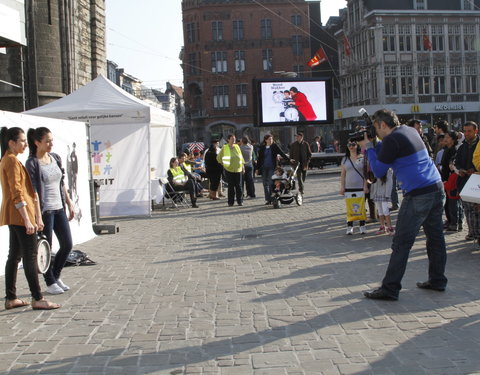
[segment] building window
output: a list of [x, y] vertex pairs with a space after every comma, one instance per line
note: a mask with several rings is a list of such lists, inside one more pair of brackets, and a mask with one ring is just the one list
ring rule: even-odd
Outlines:
[[293, 35], [292, 38], [292, 43], [293, 55], [296, 56], [301, 56], [303, 55], [303, 51], [302, 38], [300, 35]]
[[433, 86], [434, 90], [434, 94], [443, 94], [446, 92], [445, 85], [445, 67], [443, 66], [435, 66], [434, 65], [433, 70], [434, 75], [433, 80], [434, 85]]
[[213, 21], [212, 24], [212, 38], [214, 41], [218, 41], [223, 40], [223, 25], [222, 21]]
[[455, 66], [450, 66], [450, 92], [453, 94], [458, 94], [463, 93], [462, 86], [462, 67], [459, 65]]
[[464, 38], [464, 51], [475, 51], [475, 25], [473, 24], [465, 24], [464, 26], [463, 24]]
[[269, 19], [262, 19], [261, 22], [261, 39], [265, 40], [272, 39], [272, 27], [271, 20]]
[[245, 70], [245, 51], [235, 51], [234, 53], [235, 59], [234, 64], [235, 68], [235, 72], [244, 72]]
[[465, 65], [465, 92], [468, 93], [477, 93], [477, 69], [476, 65]]
[[247, 106], [247, 84], [238, 84], [240, 85], [236, 85], [236, 101], [237, 107], [246, 108]]
[[385, 92], [386, 96], [398, 95], [397, 82], [397, 66], [390, 65], [386, 65], [384, 68], [385, 82]]
[[465, 10], [474, 10], [474, 0], [461, 0], [462, 4], [462, 9]]
[[272, 71], [273, 69], [273, 65], [272, 50], [270, 49], [266, 49], [262, 50], [262, 56], [263, 70], [266, 71]]
[[395, 51], [395, 25], [384, 25], [383, 32], [383, 50], [386, 52], [391, 51]]
[[432, 39], [431, 40], [432, 46], [432, 50], [435, 51], [444, 51], [444, 32], [443, 25], [432, 25], [431, 28]]
[[188, 68], [191, 75], [198, 75], [199, 73], [199, 66], [197, 58], [197, 53], [191, 53], [189, 54], [188, 55]]
[[227, 72], [227, 53], [225, 52], [212, 52], [211, 55], [212, 69], [212, 73], [223, 73]]
[[399, 50], [402, 51], [412, 51], [411, 42], [411, 26], [407, 24], [401, 24], [398, 26], [399, 42]]
[[401, 80], [401, 94], [404, 96], [408, 96], [413, 95], [413, 71], [412, 66], [401, 66], [400, 70]]
[[418, 69], [418, 93], [421, 95], [426, 95], [430, 94], [430, 74], [429, 67], [427, 66], [419, 66]]
[[291, 23], [296, 26], [300, 26], [301, 24], [301, 15], [296, 14], [291, 16]]
[[241, 20], [234, 20], [233, 23], [233, 39], [236, 40], [243, 40], [244, 38], [244, 30], [243, 21]]
[[302, 65], [293, 65], [292, 70], [294, 72], [297, 74], [297, 77], [301, 77], [305, 75], [304, 68], [304, 66]]
[[461, 36], [460, 25], [448, 25], [448, 47], [449, 51], [461, 51]]
[[187, 40], [189, 43], [193, 43], [196, 42], [197, 38], [197, 33], [196, 24], [194, 23], [187, 23], [186, 27], [187, 29]]
[[427, 0], [414, 0], [414, 9], [420, 10], [424, 10], [427, 9]]
[[213, 105], [214, 109], [222, 109], [227, 108], [229, 107], [228, 86], [213, 86]]

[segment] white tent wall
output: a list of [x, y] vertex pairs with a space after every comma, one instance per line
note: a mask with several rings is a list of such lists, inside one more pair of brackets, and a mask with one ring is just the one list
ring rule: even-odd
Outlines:
[[[152, 106], [131, 95], [100, 75], [93, 81], [65, 97], [38, 108], [28, 111], [29, 114], [89, 122], [92, 137], [102, 142], [110, 141], [109, 146], [115, 150], [115, 154], [112, 153], [112, 163], [115, 157], [119, 162], [118, 167], [103, 165], [98, 175], [92, 176], [100, 186], [100, 217], [113, 216], [148, 215], [151, 209], [150, 200], [150, 165], [157, 169], [156, 173], [159, 177], [167, 175], [168, 161], [175, 153], [175, 115]], [[92, 142], [92, 166], [96, 159], [101, 165], [100, 155], [95, 155], [94, 145]], [[111, 186], [104, 186], [112, 182]], [[144, 129], [140, 135], [140, 129]]]
[[[74, 245], [85, 242], [95, 237], [92, 227], [92, 222], [90, 206], [90, 200], [88, 154], [86, 142], [86, 128], [84, 123], [40, 117], [0, 111], [0, 126], [15, 127], [21, 127], [26, 133], [29, 128], [46, 127], [52, 132], [54, 145], [53, 151], [61, 156], [66, 175], [64, 183], [73, 185], [73, 199], [75, 207], [75, 218], [70, 222], [70, 226]], [[0, 231], [0, 275], [4, 273], [6, 259], [8, 255], [9, 233], [7, 226], [1, 226]], [[19, 154], [19, 158], [24, 164], [28, 157], [29, 149], [23, 154]], [[53, 252], [58, 251], [58, 243], [53, 235]], [[78, 162], [78, 173], [74, 173], [76, 169], [72, 163], [72, 157]]]
[[149, 125], [145, 124], [98, 125], [91, 128], [92, 173], [94, 178], [100, 185], [100, 216], [146, 215], [150, 214], [149, 181], [148, 145]]
[[175, 143], [170, 141], [175, 138], [175, 128], [165, 127], [154, 127], [152, 126], [150, 130], [150, 164], [152, 168], [155, 168], [155, 177], [166, 177], [169, 166], [170, 159], [176, 155]]

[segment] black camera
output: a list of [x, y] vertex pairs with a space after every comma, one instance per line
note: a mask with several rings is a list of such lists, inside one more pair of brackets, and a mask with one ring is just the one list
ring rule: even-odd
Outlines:
[[349, 134], [349, 139], [356, 142], [364, 140], [364, 134], [366, 133], [369, 139], [376, 139], [376, 131], [372, 121], [366, 110], [362, 107], [359, 111], [361, 116], [358, 120], [353, 121], [351, 125], [355, 132]]

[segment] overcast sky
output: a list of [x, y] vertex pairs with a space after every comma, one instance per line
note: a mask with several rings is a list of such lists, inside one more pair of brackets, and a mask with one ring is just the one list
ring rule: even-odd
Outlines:
[[[124, 68], [125, 72], [141, 80], [147, 86], [164, 90], [166, 81], [181, 87], [183, 80], [179, 57], [180, 52], [183, 42], [181, 0], [106, 0], [107, 52], [107, 58], [117, 63], [120, 68]], [[321, 0], [322, 23], [325, 24], [329, 17], [338, 15], [338, 10], [345, 6], [346, 0]]]

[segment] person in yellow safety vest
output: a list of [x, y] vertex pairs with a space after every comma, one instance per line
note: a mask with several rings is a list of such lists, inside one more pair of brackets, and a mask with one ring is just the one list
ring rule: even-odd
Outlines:
[[193, 208], [198, 208], [198, 205], [196, 203], [197, 199], [194, 179], [190, 178], [183, 168], [179, 164], [177, 158], [170, 158], [170, 168], [167, 173], [168, 177], [169, 184], [166, 189], [171, 193], [178, 191], [188, 191], [190, 196], [191, 202]]
[[217, 161], [222, 164], [225, 170], [225, 174], [228, 185], [228, 206], [233, 206], [236, 198], [237, 203], [239, 206], [243, 206], [242, 178], [244, 171], [244, 165], [245, 163], [239, 146], [236, 143], [235, 135], [231, 134], [227, 136], [227, 142], [223, 147], [217, 157]]
[[201, 183], [201, 177], [197, 174], [193, 172], [193, 166], [194, 162], [188, 159], [188, 157], [186, 153], [180, 153], [178, 156], [178, 162], [180, 167], [184, 169], [185, 174], [191, 179], [194, 181], [195, 191], [197, 197], [203, 197], [202, 191], [203, 187]]

